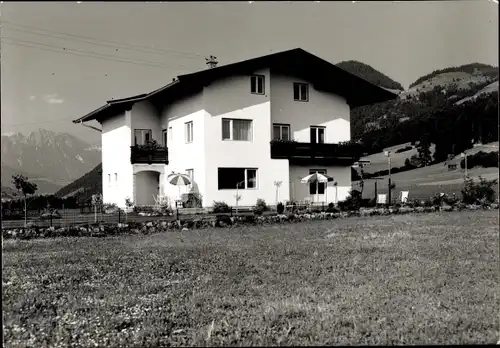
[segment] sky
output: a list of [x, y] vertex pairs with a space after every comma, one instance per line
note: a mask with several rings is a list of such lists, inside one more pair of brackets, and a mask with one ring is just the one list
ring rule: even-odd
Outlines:
[[300, 47], [333, 63], [348, 60], [357, 60], [370, 65], [406, 87], [419, 77], [437, 69], [477, 62], [498, 66], [498, 3], [486, 0], [469, 1], [371, 2], [184, 2], [104, 2], [100, 3], [76, 2], [4, 2], [0, 4], [1, 18], [1, 131], [28, 133], [40, 128], [73, 134], [93, 144], [100, 144], [100, 133], [70, 122], [105, 104], [106, 100], [125, 97], [148, 92], [167, 84], [176, 76], [206, 68], [205, 57], [215, 54], [220, 65], [293, 48]]

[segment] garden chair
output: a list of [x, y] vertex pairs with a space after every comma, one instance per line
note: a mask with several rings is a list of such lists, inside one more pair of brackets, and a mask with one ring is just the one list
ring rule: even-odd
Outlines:
[[377, 204], [387, 204], [387, 195], [385, 194], [378, 194], [377, 197]]
[[406, 204], [408, 200], [409, 192], [410, 191], [401, 191], [400, 194], [400, 200], [402, 204]]

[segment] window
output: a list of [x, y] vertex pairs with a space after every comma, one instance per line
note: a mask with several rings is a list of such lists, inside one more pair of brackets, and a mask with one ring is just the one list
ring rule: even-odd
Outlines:
[[300, 101], [307, 102], [308, 100], [308, 84], [304, 83], [295, 83], [293, 84], [294, 90], [294, 100], [296, 101]]
[[262, 75], [255, 75], [251, 76], [251, 93], [254, 94], [264, 94], [264, 78], [266, 78]]
[[173, 140], [173, 134], [172, 127], [169, 127], [168, 130], [168, 140], [171, 141]]
[[164, 129], [162, 131], [162, 137], [163, 145], [166, 146], [167, 146], [167, 142], [168, 140], [167, 135], [167, 131], [168, 130]]
[[118, 177], [117, 173], [114, 173], [115, 186], [116, 185], [118, 184]]
[[222, 119], [222, 140], [229, 140], [252, 141], [252, 120], [234, 119]]
[[112, 186], [111, 185], [111, 174], [108, 174], [108, 187]]
[[152, 140], [152, 130], [150, 129], [135, 129], [134, 132], [134, 144], [137, 145], [144, 145]]
[[193, 123], [192, 121], [190, 122], [185, 123], [185, 139], [186, 143], [192, 143], [193, 141]]
[[273, 124], [273, 140], [290, 140], [290, 125], [284, 124]]
[[321, 144], [325, 143], [325, 127], [315, 126], [311, 126], [310, 129], [310, 143], [316, 144], [317, 143], [321, 143]]
[[238, 189], [253, 189], [257, 188], [257, 169], [235, 168], [218, 168], [218, 190], [227, 189], [236, 189], [238, 185]]
[[[309, 191], [310, 195], [321, 194], [325, 194], [325, 191], [326, 183], [317, 183], [319, 184], [314, 183], [310, 183], [309, 186]], [[326, 175], [326, 173], [327, 173], [325, 169], [311, 169], [310, 171], [309, 169], [309, 174], [313, 174], [317, 172], [320, 174], [322, 174]], [[316, 192], [316, 188], [318, 189]]]

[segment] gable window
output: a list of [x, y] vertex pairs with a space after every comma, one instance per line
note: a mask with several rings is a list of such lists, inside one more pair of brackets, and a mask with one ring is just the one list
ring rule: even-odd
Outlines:
[[144, 145], [152, 140], [152, 130], [150, 129], [135, 129], [134, 132], [134, 143], [136, 146], [139, 145]]
[[265, 77], [262, 75], [252, 75], [251, 78], [251, 93], [254, 94], [264, 94], [264, 89], [265, 91], [264, 85]]
[[257, 169], [253, 168], [218, 168], [218, 190], [227, 189], [235, 189], [238, 187], [239, 190], [244, 189], [253, 189], [257, 188]]
[[185, 123], [185, 137], [186, 143], [192, 143], [193, 141], [193, 123], [192, 121], [190, 122]]
[[167, 131], [168, 130], [164, 129], [162, 131], [162, 141], [164, 146], [167, 146], [168, 137], [167, 136]]
[[108, 174], [108, 187], [111, 187], [111, 174]]
[[116, 187], [118, 184], [118, 177], [117, 173], [114, 173], [114, 178]]
[[311, 126], [310, 129], [310, 143], [314, 143], [313, 144], [317, 143], [321, 143], [321, 144], [325, 143], [325, 127], [317, 126]]
[[[321, 194], [325, 194], [325, 191], [326, 183], [310, 183], [309, 186], [309, 191], [310, 195]], [[320, 174], [322, 174], [326, 175], [327, 173], [325, 169], [311, 169], [310, 171], [309, 169], [309, 174], [313, 174], [317, 172]]]
[[236, 119], [222, 119], [222, 139], [225, 140], [252, 141], [252, 120]]
[[294, 83], [293, 86], [294, 96], [294, 100], [296, 101], [300, 101], [307, 102], [309, 99], [309, 85], [305, 83]]
[[273, 124], [273, 140], [283, 140], [287, 141], [290, 140], [290, 125], [286, 124]]

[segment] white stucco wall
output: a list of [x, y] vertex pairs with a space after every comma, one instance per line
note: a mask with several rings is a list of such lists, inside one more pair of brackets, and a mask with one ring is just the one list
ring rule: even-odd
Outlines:
[[[290, 129], [292, 138], [300, 142], [310, 142], [310, 126], [322, 126], [326, 127], [325, 134], [325, 143], [336, 143], [350, 140], [350, 108], [343, 97], [329, 93], [315, 90], [312, 84], [304, 80], [288, 76], [284, 76], [279, 74], [271, 73], [271, 115], [272, 123], [279, 123], [290, 124]], [[294, 81], [296, 83], [309, 83], [309, 102], [294, 101], [293, 86]]]
[[[297, 201], [302, 201], [306, 199], [309, 199], [314, 202], [336, 203], [347, 198], [351, 189], [351, 172], [350, 167], [344, 166], [328, 166], [314, 165], [304, 166], [290, 165], [290, 182], [291, 198]], [[310, 174], [309, 170], [326, 170], [326, 175], [333, 177], [335, 181], [328, 183], [325, 195], [311, 196], [309, 192], [309, 185], [301, 183], [301, 179]], [[337, 187], [336, 189], [332, 183], [337, 182]]]
[[[165, 107], [161, 113], [160, 126], [160, 130], [172, 127], [172, 138], [167, 140], [169, 155], [169, 164], [166, 168], [164, 184], [164, 194], [171, 198], [176, 200], [179, 196], [179, 187], [171, 185], [167, 181], [168, 175], [172, 172], [186, 173], [186, 169], [194, 169], [194, 182], [192, 186], [184, 186], [180, 188], [180, 193], [187, 193], [191, 190], [203, 194], [206, 186], [205, 163], [205, 144], [206, 140], [205, 120], [202, 102], [202, 92], [195, 94], [167, 105]], [[191, 143], [186, 143], [185, 126], [186, 122], [193, 122], [193, 139]], [[204, 205], [206, 197], [202, 197]]]
[[[129, 110], [122, 113], [102, 122], [102, 177], [103, 199], [104, 203], [114, 203], [121, 207], [125, 207], [125, 198], [129, 197], [133, 200], [133, 177], [132, 166], [130, 162], [131, 130], [131, 115]], [[111, 184], [108, 183], [108, 175], [111, 175]], [[117, 175], [117, 183], [115, 180], [115, 172]]]
[[[270, 156], [271, 126], [271, 94], [269, 69], [253, 72], [265, 76], [265, 95], [250, 94], [250, 76], [235, 76], [217, 81], [204, 88], [203, 95], [203, 105], [205, 112], [205, 149], [206, 181], [204, 204], [209, 206], [213, 205], [213, 201], [223, 201], [232, 206], [236, 204], [235, 196], [237, 188], [218, 190], [218, 168], [222, 167], [239, 168], [257, 168], [257, 189], [238, 190], [241, 200], [237, 203], [241, 206], [253, 206], [258, 198], [264, 199], [268, 204], [274, 204], [276, 193], [275, 180], [284, 181], [280, 190], [281, 199], [289, 197], [288, 160], [271, 160]], [[245, 119], [253, 120], [253, 141], [240, 141], [222, 140], [222, 118]]]
[[[131, 112], [131, 124], [132, 130], [141, 129], [152, 129], [152, 138], [162, 145], [162, 140], [161, 136], [162, 130], [160, 124], [160, 118], [158, 112], [149, 101], [141, 101], [133, 105]], [[134, 132], [132, 131], [131, 138], [132, 145], [134, 143]]]

